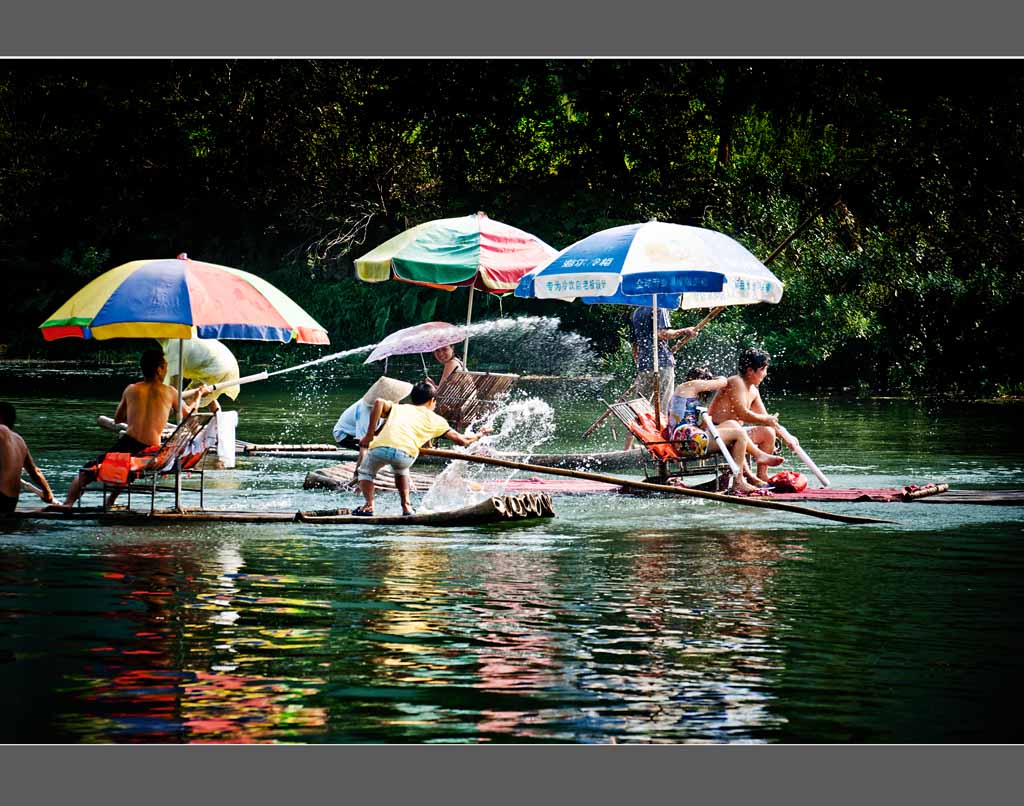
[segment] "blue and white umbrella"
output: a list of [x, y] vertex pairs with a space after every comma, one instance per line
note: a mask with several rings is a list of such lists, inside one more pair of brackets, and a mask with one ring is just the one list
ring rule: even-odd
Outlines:
[[[522, 277], [515, 291], [515, 296], [525, 298], [573, 300], [578, 298], [589, 304], [623, 304], [652, 307], [652, 337], [656, 343], [657, 309], [718, 307], [763, 302], [777, 303], [782, 297], [783, 285], [760, 261], [734, 239], [714, 230], [654, 221], [602, 230], [578, 241]], [[661, 414], [657, 392], [654, 401], [656, 416]], [[658, 351], [654, 349], [654, 371], [658, 369]]]
[[574, 243], [521, 278], [515, 291], [516, 297], [569, 300], [579, 298], [588, 303], [651, 305], [651, 296], [657, 294], [657, 307], [680, 308], [700, 308], [764, 302], [777, 303], [782, 297], [783, 285], [754, 255], [732, 238], [710, 229], [652, 221], [602, 230]]

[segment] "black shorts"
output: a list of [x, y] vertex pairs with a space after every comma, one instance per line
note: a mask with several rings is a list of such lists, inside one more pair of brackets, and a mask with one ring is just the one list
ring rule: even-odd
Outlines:
[[0, 515], [14, 513], [19, 499], [18, 497], [11, 497], [4, 494], [0, 493]]

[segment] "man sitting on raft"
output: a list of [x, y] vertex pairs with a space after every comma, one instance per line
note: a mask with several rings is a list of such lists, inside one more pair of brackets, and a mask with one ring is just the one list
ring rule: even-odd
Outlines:
[[[665, 434], [670, 441], [690, 445], [707, 445], [709, 451], [717, 450], [717, 446], [712, 436], [703, 429], [699, 419], [698, 406], [704, 406], [713, 393], [719, 392], [727, 386], [728, 380], [723, 376], [714, 377], [706, 367], [694, 367], [686, 374], [686, 381], [676, 387], [668, 405], [668, 427]], [[734, 479], [734, 490], [743, 493], [752, 493], [760, 489], [758, 485], [759, 479], [750, 472], [746, 463], [746, 453], [751, 454], [760, 465], [777, 466], [783, 463], [784, 458], [766, 453], [750, 440], [746, 432], [739, 424], [726, 422], [716, 428], [724, 444], [730, 448], [735, 463], [742, 472]]]
[[[185, 407], [184, 401], [191, 398], [194, 403], [212, 390], [206, 384], [184, 392], [180, 402], [176, 389], [164, 383], [168, 365], [161, 349], [150, 349], [143, 352], [139, 362], [144, 380], [126, 386], [114, 417], [115, 422], [126, 422], [127, 427], [109, 452], [137, 455], [161, 444], [161, 435], [168, 422], [173, 407], [178, 407], [184, 417], [191, 409]], [[52, 507], [69, 511], [89, 484], [95, 481], [98, 475], [98, 468], [106, 454], [102, 454], [85, 465], [71, 484], [64, 504]], [[106, 505], [111, 506], [120, 491], [114, 490]]]
[[[764, 455], [771, 455], [774, 451], [776, 428], [779, 424], [778, 415], [768, 415], [758, 388], [768, 375], [769, 356], [766, 352], [751, 347], [740, 354], [738, 362], [739, 373], [729, 377], [723, 387], [717, 393], [709, 405], [709, 412], [715, 425], [719, 428], [742, 427], [750, 439]], [[769, 467], [774, 465], [765, 460], [757, 458], [757, 476], [762, 481], [767, 481]]]
[[22, 469], [38, 484], [38, 493], [43, 500], [50, 503], [54, 500], [50, 486], [42, 473], [35, 464], [24, 439], [13, 430], [16, 420], [16, 411], [14, 405], [3, 400], [0, 404], [0, 516], [14, 513], [19, 499], [22, 484], [21, 477]]
[[[366, 503], [353, 511], [352, 515], [369, 516], [374, 515], [374, 480], [379, 470], [386, 464], [392, 468], [401, 500], [402, 514], [408, 516], [415, 514], [410, 501], [410, 487], [409, 470], [419, 454], [420, 447], [432, 439], [443, 436], [458, 445], [469, 446], [491, 431], [487, 427], [476, 434], [464, 435], [452, 429], [446, 420], [434, 412], [436, 386], [426, 381], [422, 381], [411, 388], [410, 404], [399, 404], [380, 398], [374, 402], [365, 434], [360, 441], [360, 446], [368, 450], [358, 470], [359, 486]], [[387, 422], [379, 434], [375, 434], [378, 419], [387, 415]]]

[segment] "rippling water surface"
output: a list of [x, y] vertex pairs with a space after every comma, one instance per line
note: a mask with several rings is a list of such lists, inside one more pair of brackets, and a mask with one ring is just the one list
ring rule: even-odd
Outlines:
[[[894, 519], [890, 526], [847, 526], [790, 514], [686, 500], [561, 495], [554, 500], [558, 518], [534, 525], [442, 530], [351, 526], [197, 524], [133, 528], [45, 522], [0, 525], [0, 742], [673, 742], [1013, 742], [1019, 740], [1017, 680], [1023, 668], [1024, 512], [1018, 507], [917, 504], [816, 504], [811, 506]], [[860, 401], [775, 395], [764, 392], [837, 486], [887, 486], [936, 480], [976, 489], [1024, 487], [1018, 406], [928, 406], [897, 400]], [[0, 371], [0, 395], [16, 403], [20, 429], [55, 489], [64, 491], [81, 461], [110, 446], [109, 435], [92, 425], [96, 414], [111, 414], [125, 378], [106, 379], [103, 385]], [[238, 400], [241, 439], [322, 443], [343, 408], [366, 384], [309, 388], [297, 380], [248, 386]], [[208, 475], [208, 507], [290, 511], [353, 504], [353, 495], [301, 489], [305, 472], [330, 462], [262, 458]], [[579, 449], [578, 434], [601, 410], [589, 390], [574, 400], [562, 389], [543, 389], [556, 411], [557, 432], [543, 450]], [[590, 448], [613, 448], [622, 436], [604, 432]], [[379, 507], [397, 511], [397, 499], [383, 494]]]

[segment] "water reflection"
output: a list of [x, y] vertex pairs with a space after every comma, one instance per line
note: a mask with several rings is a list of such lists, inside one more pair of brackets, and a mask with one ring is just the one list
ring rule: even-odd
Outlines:
[[[0, 527], [0, 703], [8, 716], [0, 740], [116, 742], [514, 742], [1013, 741], [1013, 721], [1004, 717], [1024, 651], [1018, 617], [1024, 604], [1020, 507], [900, 506], [901, 527], [855, 528], [705, 505], [618, 496], [559, 496], [554, 521], [527, 527], [383, 532], [364, 527], [198, 525], [136, 529], [49, 523]], [[1014, 414], [991, 410], [975, 419], [978, 440], [928, 443], [927, 434], [964, 413], [953, 408], [930, 413], [905, 403], [829, 404], [792, 398], [784, 400], [814, 458], [843, 484], [874, 487], [937, 479], [977, 486], [1021, 486], [1024, 476]], [[37, 459], [62, 490], [80, 462], [110, 444], [92, 419], [117, 403], [101, 396], [75, 401], [15, 400]], [[208, 502], [230, 509], [311, 509], [351, 504], [344, 496], [300, 489], [310, 463], [274, 458], [211, 477]], [[292, 411], [289, 386], [248, 392], [244, 438], [274, 442], [287, 422], [302, 442], [327, 439], [322, 410]], [[597, 417], [591, 400], [556, 408], [556, 449], [578, 447], [577, 434]], [[332, 389], [331, 412], [366, 383]]]
[[[327, 709], [311, 703], [325, 683], [324, 677], [273, 674], [274, 665], [287, 662], [288, 653], [313, 653], [324, 644], [328, 629], [268, 627], [265, 614], [307, 614], [325, 603], [294, 597], [261, 596], [260, 591], [290, 585], [290, 580], [256, 576], [252, 581], [239, 571], [246, 565], [237, 543], [220, 544], [212, 554], [192, 554], [171, 543], [113, 545], [103, 559], [102, 578], [114, 586], [120, 606], [105, 617], [130, 624], [130, 630], [116, 629], [120, 639], [93, 647], [83, 674], [69, 676], [66, 692], [82, 700], [82, 713], [63, 720], [62, 728], [83, 741], [150, 742], [255, 742], [298, 741], [322, 735]], [[250, 584], [258, 593], [247, 593]]]

